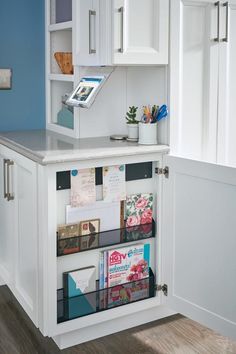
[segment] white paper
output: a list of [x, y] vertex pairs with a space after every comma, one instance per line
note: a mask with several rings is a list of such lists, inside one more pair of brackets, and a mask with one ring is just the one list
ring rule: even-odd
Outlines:
[[72, 272], [70, 274], [71, 278], [73, 279], [76, 285], [76, 289], [79, 289], [83, 293], [91, 292], [96, 290], [96, 268], [94, 267], [88, 267], [90, 268], [85, 268], [77, 270], [78, 271]]
[[71, 173], [71, 206], [74, 207], [81, 207], [92, 204], [96, 201], [96, 197], [95, 174], [95, 170], [96, 169], [92, 168], [90, 169], [76, 170], [72, 170]]
[[126, 199], [126, 191], [125, 170], [125, 165], [117, 165], [115, 166], [103, 167], [103, 200], [106, 202], [114, 202], [121, 201]]
[[90, 207], [72, 208], [70, 205], [66, 206], [66, 223], [75, 223], [88, 220], [96, 219], [100, 219], [100, 230], [101, 232], [120, 228], [120, 202], [112, 203], [106, 203], [103, 201], [97, 201], [97, 202], [89, 206]]

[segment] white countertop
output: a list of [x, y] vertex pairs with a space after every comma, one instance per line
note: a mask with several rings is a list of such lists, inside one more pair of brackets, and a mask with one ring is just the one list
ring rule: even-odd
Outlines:
[[165, 145], [138, 145], [140, 144], [124, 141], [113, 141], [108, 137], [76, 139], [72, 138], [46, 130], [33, 130], [31, 131], [21, 131], [0, 133], [0, 143], [40, 164], [45, 165], [50, 164], [99, 158], [125, 156], [140, 154], [157, 153], [164, 153], [169, 151], [169, 147]]

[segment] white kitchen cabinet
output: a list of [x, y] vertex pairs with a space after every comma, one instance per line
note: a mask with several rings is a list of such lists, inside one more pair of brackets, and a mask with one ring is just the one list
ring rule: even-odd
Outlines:
[[113, 17], [113, 25], [114, 47], [113, 64], [122, 65], [147, 65], [168, 64], [169, 30], [169, 0], [114, 0]]
[[217, 124], [218, 104], [218, 81], [219, 59], [219, 44], [215, 40], [219, 34], [217, 33], [218, 17], [217, 7], [213, 0], [201, 0], [197, 1], [189, 0], [173, 0], [171, 3], [171, 46], [170, 61], [170, 95], [171, 117], [170, 142], [173, 153], [192, 158], [216, 161]]
[[224, 3], [221, 8], [221, 39], [223, 40], [220, 45], [219, 94], [219, 106], [218, 129], [218, 162], [224, 164], [232, 166], [236, 166], [236, 125], [235, 121], [236, 99], [236, 69], [235, 65], [236, 59], [236, 0], [231, 0]]
[[[45, 0], [45, 27], [46, 35], [45, 39], [46, 63], [46, 129], [75, 138], [80, 138], [94, 135], [91, 129], [84, 129], [84, 122], [92, 122], [93, 108], [89, 110], [65, 106], [65, 96], [71, 94], [81, 78], [86, 75], [111, 75], [112, 77], [108, 84], [110, 93], [115, 92], [117, 105], [119, 101], [121, 112], [116, 114], [124, 116], [127, 109], [126, 104], [129, 93], [120, 86], [118, 88], [118, 95], [114, 90], [113, 81], [119, 85], [122, 80], [127, 80], [127, 90], [129, 89], [129, 76], [126, 68], [117, 68], [115, 66], [148, 65], [150, 70], [153, 65], [164, 65], [168, 63], [169, 31], [169, 0], [132, 0], [119, 2], [111, 0], [72, 0], [72, 10], [70, 0], [66, 0], [61, 3], [54, 0]], [[58, 52], [72, 53], [73, 73], [63, 74], [54, 56]], [[146, 74], [137, 67], [136, 81], [138, 81], [137, 90], [143, 90], [143, 78]], [[108, 129], [107, 135], [124, 132], [125, 125], [119, 123], [118, 131], [114, 131], [116, 124]], [[108, 100], [107, 111], [101, 113], [104, 118], [109, 120], [110, 112], [113, 108], [112, 100]], [[62, 16], [69, 21], [61, 22], [57, 13], [63, 4], [67, 16]], [[149, 92], [153, 91], [153, 83], [150, 82], [146, 91], [146, 96], [149, 97]], [[153, 81], [156, 74], [165, 68], [152, 68], [156, 71], [152, 77]], [[123, 72], [117, 81], [115, 71]], [[157, 86], [164, 86], [166, 82], [158, 81]], [[157, 89], [157, 95], [161, 103], [162, 98]], [[120, 43], [123, 39], [123, 48], [121, 53]], [[97, 101], [102, 101], [100, 93]], [[153, 104], [157, 102], [155, 97]], [[119, 12], [122, 7], [122, 13]]]
[[1, 213], [0, 211], [1, 222], [0, 239], [1, 237], [0, 260], [0, 276], [9, 287], [33, 322], [37, 325], [38, 319], [38, 309], [37, 305], [38, 301], [38, 282], [37, 277], [38, 267], [37, 244], [38, 240], [37, 219], [37, 196], [36, 173], [36, 164], [11, 150], [5, 147], [0, 145], [1, 167], [0, 188], [1, 194], [0, 203]]
[[79, 0], [74, 3], [74, 19], [75, 17], [74, 38], [75, 47], [74, 54], [74, 65], [97, 66], [108, 64], [106, 52], [110, 50], [109, 43], [106, 43], [107, 32], [110, 28], [108, 27], [109, 23], [109, 16], [106, 17], [106, 1], [102, 0]]
[[[234, 254], [236, 243], [234, 232], [236, 226], [234, 214], [236, 197], [236, 169], [167, 155], [168, 148], [164, 146], [142, 147], [119, 144], [111, 149], [112, 143], [104, 140], [101, 146], [97, 145], [91, 150], [90, 141], [85, 141], [83, 149], [70, 145], [70, 157], [64, 150], [55, 152], [48, 134], [45, 141], [48, 150], [42, 158], [42, 149], [38, 155], [36, 149], [30, 152], [29, 146], [21, 151], [39, 163], [33, 162], [17, 153], [5, 153], [1, 149], [1, 156], [11, 156], [18, 171], [15, 178], [18, 186], [14, 191], [15, 201], [23, 211], [17, 217], [21, 222], [17, 235], [18, 263], [19, 271], [14, 274], [21, 278], [21, 296], [27, 288], [25, 270], [30, 277], [29, 263], [35, 264], [34, 257], [37, 264], [35, 277], [39, 289], [35, 308], [38, 318], [38, 325], [42, 333], [46, 336], [52, 337], [61, 349], [67, 347], [168, 316], [177, 311], [226, 335], [236, 338], [236, 313], [235, 309], [236, 287], [233, 281], [236, 270], [236, 262]], [[60, 314], [64, 307], [59, 304], [66, 304], [68, 300], [57, 296], [62, 296], [62, 272], [95, 264], [98, 269], [99, 247], [85, 251], [59, 256], [57, 246], [57, 225], [65, 222], [65, 207], [69, 202], [70, 189], [57, 189], [57, 174], [61, 172], [65, 173], [73, 169], [108, 166], [114, 164], [114, 156], [117, 164], [134, 164], [152, 161], [152, 176], [139, 180], [132, 180], [126, 184], [128, 194], [140, 192], [153, 192], [157, 203], [154, 214], [157, 223], [155, 237], [140, 241], [151, 243], [151, 267], [155, 276], [155, 281], [151, 282], [149, 296], [141, 301], [101, 311], [97, 310], [91, 314], [72, 319]], [[36, 211], [37, 233], [34, 229], [34, 222], [29, 224], [29, 219], [34, 217]], [[15, 281], [11, 291], [17, 296], [19, 287]], [[28, 245], [25, 250], [18, 247], [22, 242]], [[33, 235], [39, 235], [36, 247]], [[59, 134], [58, 143], [62, 144], [62, 138]], [[116, 243], [107, 247], [118, 247]], [[97, 190], [99, 196], [101, 191], [98, 185]], [[39, 198], [34, 194], [37, 189]], [[54, 145], [56, 137], [52, 135]], [[27, 255], [30, 249], [33, 255]], [[31, 276], [28, 282], [34, 281]], [[18, 172], [24, 167], [24, 172]], [[34, 141], [38, 140], [35, 134]]]
[[94, 66], [109, 65], [163, 65], [168, 64], [169, 12], [169, 0], [149, 0], [145, 1], [141, 0], [79, 0], [74, 3], [74, 42], [75, 46], [74, 57], [74, 65]]
[[234, 166], [236, 165], [235, 124], [234, 114], [236, 106], [235, 99], [235, 84], [236, 72], [235, 68], [236, 50], [235, 41], [236, 29], [235, 25], [236, 15], [236, 0], [216, 2], [211, 0], [172, 0], [171, 5], [171, 44], [170, 87], [171, 123], [170, 136], [172, 152], [186, 157]]

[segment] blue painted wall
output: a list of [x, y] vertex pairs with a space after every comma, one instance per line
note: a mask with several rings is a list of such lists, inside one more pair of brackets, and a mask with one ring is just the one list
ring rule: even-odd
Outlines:
[[45, 127], [45, 103], [44, 56], [44, 0], [0, 0], [0, 68], [12, 68], [13, 72], [12, 90], [0, 90], [0, 131], [32, 129], [41, 129]]

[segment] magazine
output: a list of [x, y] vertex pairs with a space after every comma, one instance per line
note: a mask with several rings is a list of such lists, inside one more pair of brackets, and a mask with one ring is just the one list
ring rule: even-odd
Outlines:
[[149, 266], [150, 248], [150, 244], [137, 244], [135, 245], [111, 250], [107, 251], [107, 263], [108, 261], [107, 270], [107, 286], [110, 287], [146, 278], [149, 276]]

